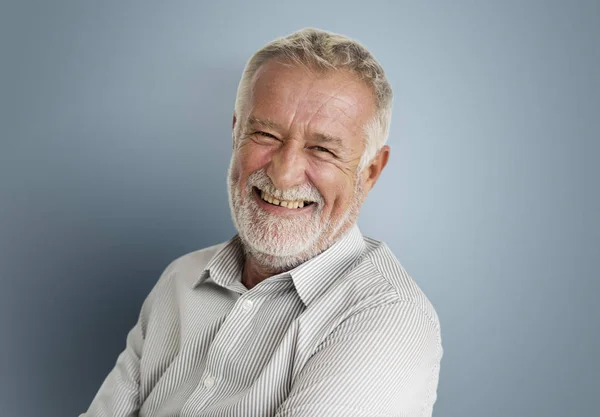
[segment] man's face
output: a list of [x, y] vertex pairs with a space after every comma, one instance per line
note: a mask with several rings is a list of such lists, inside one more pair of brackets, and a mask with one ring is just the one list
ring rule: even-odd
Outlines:
[[345, 71], [318, 72], [270, 61], [259, 68], [252, 81], [250, 95], [244, 107], [244, 114], [234, 116], [234, 126], [239, 123], [239, 135], [235, 141], [228, 179], [230, 203], [234, 222], [246, 247], [253, 255], [263, 257], [275, 268], [292, 267], [316, 255], [329, 246], [355, 222], [364, 197], [364, 178], [357, 170], [364, 148], [364, 126], [372, 117], [376, 107], [374, 95], [368, 86], [354, 75]]

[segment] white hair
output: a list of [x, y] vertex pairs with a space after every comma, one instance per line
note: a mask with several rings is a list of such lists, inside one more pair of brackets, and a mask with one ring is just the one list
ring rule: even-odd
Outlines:
[[[372, 89], [376, 100], [376, 110], [372, 119], [364, 125], [365, 143], [365, 148], [358, 166], [358, 172], [363, 170], [387, 141], [391, 119], [393, 92], [382, 67], [368, 50], [358, 42], [342, 35], [312, 28], [305, 28], [289, 35], [272, 41], [254, 54], [247, 63], [238, 87], [235, 105], [235, 112], [239, 121], [244, 115], [244, 108], [251, 90], [251, 81], [257, 70], [266, 62], [271, 59], [278, 59], [284, 62], [321, 70], [333, 70], [346, 69], [357, 75], [361, 79]], [[237, 123], [233, 133], [235, 141], [239, 136], [241, 123]]]

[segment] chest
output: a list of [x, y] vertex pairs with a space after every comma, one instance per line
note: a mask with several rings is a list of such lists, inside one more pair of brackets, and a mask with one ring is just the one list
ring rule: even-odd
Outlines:
[[306, 309], [290, 282], [279, 282], [269, 286], [258, 287], [241, 295], [210, 283], [194, 292], [180, 293], [173, 291], [158, 302], [148, 320], [144, 350], [141, 360], [140, 388], [143, 416], [161, 416], [163, 411], [176, 407], [178, 415], [211, 415], [208, 410], [224, 407], [238, 407], [242, 410], [247, 409], [245, 403], [262, 397], [266, 407], [275, 408], [287, 393], [294, 375], [306, 360], [311, 349], [306, 347], [315, 336], [302, 319]]

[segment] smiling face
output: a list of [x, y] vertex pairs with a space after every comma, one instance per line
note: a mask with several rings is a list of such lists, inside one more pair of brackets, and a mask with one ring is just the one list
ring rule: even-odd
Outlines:
[[234, 140], [234, 149], [228, 175], [229, 194], [233, 220], [247, 251], [261, 263], [276, 269], [292, 268], [326, 249], [354, 224], [365, 196], [375, 182], [387, 159], [387, 146], [384, 160], [379, 169], [372, 164], [360, 174], [357, 170], [365, 145], [364, 126], [373, 117], [376, 107], [374, 94], [367, 85], [350, 72], [343, 70], [323, 72], [311, 71], [305, 68], [269, 61], [260, 67], [253, 77], [249, 96], [244, 107], [244, 114], [234, 116], [234, 132], [240, 132]]

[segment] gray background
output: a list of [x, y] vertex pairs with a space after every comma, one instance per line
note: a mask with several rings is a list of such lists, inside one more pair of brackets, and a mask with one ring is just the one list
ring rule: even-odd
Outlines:
[[600, 1], [338, 1], [186, 1], [56, 1], [3, 1], [0, 7], [0, 408], [5, 416], [69, 416], [84, 411], [124, 345], [126, 332], [135, 322], [141, 303], [165, 266], [181, 254], [229, 239], [233, 233], [224, 182], [231, 148], [231, 118], [237, 82], [248, 56], [269, 40], [310, 25], [350, 35], [368, 46], [385, 67], [395, 90], [395, 111], [391, 133], [391, 162], [360, 214], [363, 233], [387, 242], [436, 307], [441, 319], [444, 349], [435, 416], [597, 416], [599, 327], [598, 268], [600, 249], [599, 145], [600, 133]]

